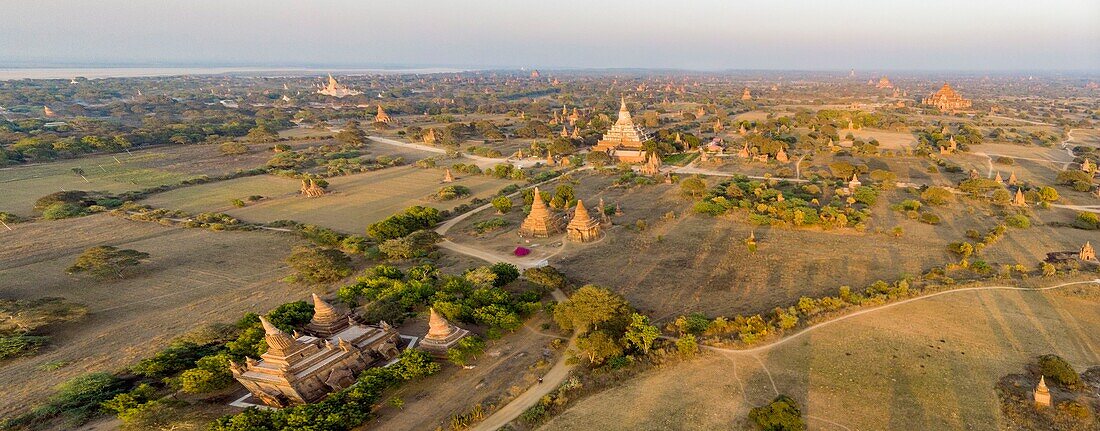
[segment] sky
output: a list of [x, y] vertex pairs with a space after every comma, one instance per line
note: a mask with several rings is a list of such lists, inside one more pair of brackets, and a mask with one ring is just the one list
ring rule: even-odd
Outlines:
[[3, 0], [0, 9], [0, 67], [131, 65], [357, 67], [422, 67], [579, 69], [590, 68], [665, 68], [699, 70], [847, 70], [1010, 71], [1100, 71], [1100, 1], [1096, 0], [724, 0], [673, 1], [571, 0], [138, 0]]

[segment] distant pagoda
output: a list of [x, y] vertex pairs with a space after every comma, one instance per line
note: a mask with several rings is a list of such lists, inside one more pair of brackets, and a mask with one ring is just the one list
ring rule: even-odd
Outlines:
[[329, 73], [327, 84], [316, 91], [319, 94], [340, 98], [364, 94], [360, 91], [354, 90], [341, 84]]
[[743, 90], [741, 97], [742, 102], [743, 101], [748, 101], [752, 100], [752, 97], [750, 89], [746, 86]]
[[392, 118], [386, 113], [381, 105], [378, 105], [375, 120], [376, 123], [383, 123], [388, 125], [392, 124]]
[[318, 197], [322, 196], [326, 194], [326, 190], [322, 187], [312, 178], [302, 179], [302, 185], [300, 191], [301, 195], [308, 197]]
[[559, 231], [557, 220], [553, 218], [542, 198], [537, 187], [535, 187], [533, 193], [533, 198], [530, 212], [523, 222], [519, 230], [520, 237], [538, 237], [545, 238]]
[[601, 234], [600, 222], [590, 217], [590, 216], [582, 201], [578, 200], [573, 217], [567, 227], [567, 237], [570, 241], [577, 242], [588, 242], [593, 241], [599, 238]]
[[889, 80], [888, 76], [883, 75], [880, 79], [876, 85], [876, 89], [890, 89], [894, 88], [894, 84]]
[[1096, 260], [1096, 254], [1094, 249], [1090, 242], [1086, 241], [1086, 242], [1082, 247], [1078, 255], [1079, 259], [1085, 261], [1089, 261]]
[[929, 106], [935, 107], [942, 111], [954, 111], [971, 108], [972, 102], [968, 99], [964, 98], [947, 83], [944, 83], [940, 89], [928, 97], [922, 100], [922, 104]]
[[622, 162], [631, 163], [640, 163], [645, 161], [645, 152], [642, 143], [650, 138], [641, 127], [635, 125], [625, 103], [625, 98], [622, 98], [617, 121], [603, 136], [601, 140], [593, 147], [591, 151], [603, 151]]

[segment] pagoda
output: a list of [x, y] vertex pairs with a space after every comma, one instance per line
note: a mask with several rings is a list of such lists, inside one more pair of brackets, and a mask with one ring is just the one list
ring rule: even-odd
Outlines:
[[620, 109], [617, 120], [592, 149], [592, 151], [604, 151], [621, 162], [632, 163], [640, 163], [645, 161], [645, 152], [643, 146], [643, 142], [650, 139], [643, 129], [635, 125], [627, 108], [624, 97], [621, 101]]
[[392, 120], [390, 116], [384, 112], [383, 106], [379, 105], [377, 109], [375, 120], [376, 123], [383, 123], [388, 125], [392, 124]]
[[318, 185], [316, 181], [311, 178], [301, 180], [303, 181], [300, 190], [301, 195], [308, 197], [319, 197], [325, 195], [326, 193], [325, 189]]
[[1079, 259], [1085, 261], [1089, 261], [1096, 260], [1096, 255], [1093, 246], [1091, 246], [1090, 242], [1086, 241], [1086, 243], [1082, 247], [1078, 255]]
[[783, 148], [780, 148], [775, 157], [778, 162], [785, 163], [789, 162], [789, 157]]
[[349, 96], [362, 95], [361, 91], [351, 89], [341, 84], [330, 74], [328, 76], [328, 84], [316, 91], [319, 94], [340, 98]]
[[655, 176], [659, 174], [661, 165], [661, 160], [656, 153], [651, 153], [646, 157], [646, 162], [641, 168], [641, 172], [646, 175]]
[[922, 100], [922, 104], [934, 107], [942, 111], [953, 111], [970, 108], [973, 104], [969, 99], [965, 99], [954, 90], [948, 83], [944, 83], [940, 89], [928, 97]]
[[1018, 180], [1015, 173], [1011, 172], [1007, 184], [1013, 186], [1017, 185], [1018, 181]]
[[429, 128], [423, 135], [422, 138], [423, 143], [428, 144], [435, 144], [437, 141], [437, 137], [434, 129]]
[[1037, 406], [1050, 407], [1052, 404], [1052, 400], [1050, 392], [1045, 382], [1045, 376], [1040, 375], [1040, 380], [1033, 394], [1034, 401]]
[[894, 86], [887, 76], [883, 75], [880, 79], [876, 85], [876, 89], [889, 89], [894, 88]]
[[243, 365], [231, 361], [230, 367], [233, 377], [263, 403], [274, 408], [319, 401], [330, 392], [344, 389], [354, 383], [356, 374], [375, 364], [386, 362], [398, 355], [399, 333], [383, 321], [380, 326], [361, 325], [348, 314], [340, 312], [314, 295], [315, 315], [306, 328], [310, 335], [288, 335], [261, 315], [260, 321], [265, 332], [264, 339], [268, 348], [258, 361], [247, 357]]
[[468, 335], [470, 331], [458, 327], [450, 323], [436, 312], [434, 308], [430, 308], [429, 326], [429, 330], [423, 339], [419, 342], [418, 347], [437, 357], [446, 357], [449, 350], [452, 347], [460, 340]]
[[1016, 192], [1012, 200], [1011, 204], [1014, 206], [1024, 207], [1028, 206], [1024, 195], [1021, 188], [1017, 188]]
[[752, 100], [751, 92], [749, 88], [745, 87], [742, 92], [741, 99], [743, 101], [747, 101]]
[[854, 193], [858, 188], [862, 186], [862, 184], [859, 180], [857, 174], [853, 173], [853, 177], [848, 183], [848, 189], [850, 193]]
[[544, 203], [537, 187], [534, 187], [531, 211], [522, 223], [518, 233], [522, 237], [538, 237], [545, 238], [558, 231], [559, 226], [556, 219], [552, 217], [549, 211]]
[[454, 182], [455, 179], [452, 173], [450, 168], [446, 168], [444, 176], [441, 182], [444, 183], [450, 183]]
[[593, 241], [599, 238], [601, 234], [600, 222], [590, 217], [590, 216], [582, 201], [578, 200], [573, 217], [567, 227], [567, 237], [570, 241], [579, 242], [588, 242]]

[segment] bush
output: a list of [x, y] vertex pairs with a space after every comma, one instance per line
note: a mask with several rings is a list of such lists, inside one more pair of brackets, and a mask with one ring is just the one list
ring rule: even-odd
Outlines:
[[1012, 227], [1019, 228], [1028, 228], [1031, 226], [1029, 218], [1024, 215], [1018, 214], [1014, 214], [1006, 217], [1005, 220], [1005, 224]]
[[1100, 228], [1100, 217], [1096, 213], [1088, 212], [1079, 212], [1074, 221], [1074, 226], [1081, 229], [1094, 230]]
[[462, 339], [447, 352], [448, 359], [456, 365], [463, 366], [473, 360], [484, 351], [485, 343], [478, 337], [474, 336], [470, 336]]
[[470, 189], [464, 186], [458, 185], [449, 185], [441, 188], [436, 192], [436, 197], [441, 200], [451, 200], [470, 195]]
[[945, 205], [954, 199], [954, 198], [951, 192], [945, 188], [941, 187], [930, 187], [921, 193], [921, 199], [933, 205]]
[[351, 260], [346, 254], [339, 250], [315, 247], [296, 246], [291, 254], [287, 259], [287, 263], [297, 271], [297, 276], [300, 280], [317, 283], [322, 283], [336, 281], [351, 274]]
[[686, 357], [694, 357], [698, 352], [699, 348], [695, 335], [687, 334], [679, 338], [676, 342], [677, 351], [682, 355]]
[[500, 196], [493, 199], [492, 202], [493, 207], [501, 214], [505, 214], [509, 212], [513, 206], [511, 198], [504, 196]]
[[514, 281], [519, 278], [520, 274], [519, 270], [515, 265], [504, 262], [498, 262], [490, 267], [491, 271], [497, 276], [493, 284], [495, 287], [502, 287]]
[[1047, 378], [1054, 382], [1071, 389], [1078, 389], [1083, 385], [1079, 375], [1067, 361], [1056, 355], [1044, 355], [1039, 358], [1038, 364], [1040, 373]]
[[384, 220], [370, 225], [367, 229], [368, 236], [379, 241], [404, 237], [417, 230], [430, 228], [442, 220], [442, 216], [437, 209], [429, 207], [413, 206], [396, 215], [391, 216]]
[[554, 267], [548, 265], [546, 266], [526, 269], [523, 273], [524, 277], [529, 281], [537, 285], [550, 290], [558, 289], [566, 287], [568, 281], [564, 275]]
[[800, 410], [796, 402], [791, 398], [785, 395], [780, 395], [767, 405], [751, 409], [748, 416], [751, 421], [761, 430], [766, 431], [801, 431], [806, 429], [806, 425], [801, 416]]
[[940, 217], [932, 213], [924, 212], [919, 216], [919, 221], [926, 224], [934, 225], [938, 225], [941, 221]]
[[231, 141], [223, 144], [219, 147], [219, 149], [223, 155], [240, 155], [248, 153], [248, 147], [244, 144], [239, 142]]
[[22, 334], [0, 337], [0, 361], [11, 358], [25, 356], [33, 356], [40, 348], [46, 344], [48, 337], [42, 336], [33, 336]]
[[48, 220], [54, 220], [70, 218], [82, 216], [86, 214], [85, 208], [74, 204], [66, 203], [55, 203], [44, 209], [42, 216]]

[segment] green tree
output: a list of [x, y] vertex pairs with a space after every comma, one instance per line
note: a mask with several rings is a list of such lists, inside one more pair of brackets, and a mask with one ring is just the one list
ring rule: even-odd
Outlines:
[[340, 250], [306, 246], [296, 246], [287, 260], [288, 264], [296, 270], [300, 280], [316, 283], [323, 283], [335, 281], [350, 275], [352, 269], [350, 258]]
[[925, 191], [921, 193], [921, 199], [933, 205], [943, 205], [953, 200], [953, 196], [951, 192], [945, 188], [941, 187], [928, 187]]
[[507, 214], [512, 209], [513, 205], [511, 198], [504, 196], [500, 196], [493, 199], [492, 202], [492, 206], [496, 209], [499, 214]]
[[706, 184], [700, 176], [695, 175], [680, 181], [682, 194], [689, 195], [694, 198], [703, 193], [706, 189]]
[[576, 329], [582, 332], [592, 329], [598, 329], [599, 325], [621, 317], [628, 308], [626, 301], [619, 296], [607, 289], [593, 285], [586, 285], [577, 290], [570, 298], [554, 307], [553, 317], [556, 323], [565, 330]]
[[593, 151], [588, 153], [585, 157], [586, 162], [591, 165], [598, 168], [606, 166], [612, 163], [612, 159], [610, 155], [605, 152], [601, 151]]
[[447, 355], [449, 360], [455, 364], [461, 366], [468, 364], [472, 360], [476, 360], [476, 357], [484, 351], [485, 345], [484, 341], [480, 338], [475, 336], [470, 336], [462, 339], [448, 350]]
[[250, 142], [263, 143], [268, 142], [272, 142], [278, 139], [278, 133], [266, 125], [259, 125], [249, 130], [246, 137]]
[[631, 313], [631, 322], [622, 338], [627, 345], [640, 350], [644, 355], [648, 353], [654, 341], [660, 336], [660, 332], [658, 328], [650, 323], [647, 316], [637, 313]]
[[677, 349], [680, 354], [686, 357], [693, 357], [698, 353], [699, 347], [695, 336], [691, 334], [684, 334], [676, 342]]
[[69, 274], [87, 272], [97, 277], [104, 278], [109, 278], [113, 277], [124, 278], [124, 271], [137, 266], [143, 261], [148, 259], [150, 255], [147, 253], [129, 249], [119, 249], [113, 246], [97, 246], [85, 250], [67, 270]]
[[609, 358], [621, 355], [623, 352], [619, 344], [610, 336], [602, 331], [595, 331], [577, 339], [577, 348], [586, 355], [591, 363], [597, 365], [601, 364]]
[[184, 371], [179, 377], [180, 389], [186, 393], [204, 393], [222, 389], [234, 381], [229, 368], [229, 356], [225, 353], [215, 355], [206, 356], [196, 361], [195, 368]]

